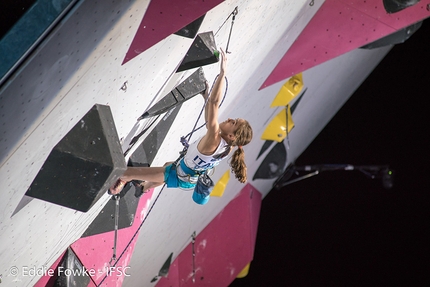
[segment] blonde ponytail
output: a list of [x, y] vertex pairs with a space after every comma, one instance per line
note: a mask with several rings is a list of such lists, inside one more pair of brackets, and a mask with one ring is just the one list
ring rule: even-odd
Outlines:
[[245, 156], [244, 150], [240, 147], [238, 147], [235, 152], [234, 152], [230, 161], [231, 170], [235, 175], [239, 182], [244, 183], [246, 182], [247, 178], [247, 169], [244, 158]]
[[251, 141], [253, 134], [252, 128], [246, 120], [243, 120], [241, 125], [237, 128], [234, 134], [236, 138], [232, 144], [234, 146], [238, 147], [234, 152], [230, 160], [230, 166], [232, 171], [235, 175], [239, 182], [244, 183], [247, 181], [247, 168], [245, 162], [245, 154], [242, 146], [246, 145]]

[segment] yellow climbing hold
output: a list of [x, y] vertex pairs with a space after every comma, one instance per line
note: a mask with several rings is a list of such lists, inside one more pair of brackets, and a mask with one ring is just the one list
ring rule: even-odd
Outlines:
[[302, 73], [299, 73], [299, 74], [292, 76], [281, 88], [272, 103], [270, 107], [285, 106], [300, 93], [303, 87], [303, 80]]
[[[288, 128], [288, 132], [290, 132], [294, 126], [294, 123], [292, 119], [291, 112], [289, 105], [278, 113], [267, 126], [261, 138], [264, 140], [270, 140], [280, 142], [284, 140], [287, 135], [287, 126]], [[288, 126], [287, 123], [287, 118], [288, 120]]]
[[230, 170], [224, 173], [224, 174], [215, 185], [210, 195], [211, 196], [221, 197], [223, 194], [230, 178]]
[[245, 267], [237, 276], [237, 278], [243, 278], [247, 276], [249, 272], [250, 266], [251, 263], [248, 263]]

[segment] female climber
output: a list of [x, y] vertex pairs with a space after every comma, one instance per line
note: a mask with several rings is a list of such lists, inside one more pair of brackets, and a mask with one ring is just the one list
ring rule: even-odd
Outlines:
[[[191, 189], [195, 187], [198, 179], [199, 174], [218, 165], [221, 160], [225, 159], [235, 146], [236, 148], [229, 162], [231, 169], [240, 183], [246, 182], [247, 176], [247, 170], [244, 158], [244, 152], [243, 147], [251, 141], [253, 133], [250, 124], [245, 120], [240, 118], [234, 119], [228, 119], [220, 124], [218, 121], [218, 111], [222, 96], [225, 82], [226, 68], [227, 59], [225, 53], [221, 49], [221, 54], [222, 58], [220, 66], [220, 72], [210, 96], [207, 82], [206, 89], [202, 94], [206, 102], [205, 111], [205, 116], [207, 132], [202, 138], [200, 138], [190, 145], [186, 153], [185, 157], [180, 160], [177, 166], [173, 166], [171, 162], [167, 163], [162, 167], [128, 167], [124, 174], [118, 180], [109, 190], [111, 194], [118, 194], [123, 188], [128, 181], [137, 180], [143, 181], [143, 192], [166, 183], [167, 187], [177, 187], [185, 189]], [[209, 195], [197, 202], [193, 194], [193, 199], [198, 203], [203, 204], [207, 202]]]

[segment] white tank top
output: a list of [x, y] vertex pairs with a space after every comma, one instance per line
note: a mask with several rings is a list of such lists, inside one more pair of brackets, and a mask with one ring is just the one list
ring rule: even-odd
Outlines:
[[190, 145], [184, 158], [184, 161], [187, 167], [196, 171], [203, 171], [214, 167], [219, 164], [221, 160], [225, 158], [228, 154], [226, 151], [230, 149], [230, 147], [225, 140], [221, 136], [221, 140], [216, 150], [212, 155], [204, 155], [198, 151], [197, 147], [199, 142], [200, 142], [201, 138], [197, 140]]

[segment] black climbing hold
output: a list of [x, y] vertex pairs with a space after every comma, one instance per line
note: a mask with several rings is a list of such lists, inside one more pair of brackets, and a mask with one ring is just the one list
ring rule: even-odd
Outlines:
[[206, 87], [205, 83], [206, 81], [202, 67], [197, 70], [168, 94], [155, 104], [138, 119], [139, 120], [147, 118], [161, 114], [186, 101], [190, 99], [196, 95], [204, 91]]
[[212, 31], [204, 33], [198, 34], [179, 67], [176, 72], [179, 72], [206, 65], [211, 64], [218, 62], [219, 58], [219, 54], [217, 52], [216, 46], [214, 38]]
[[386, 11], [386, 12], [390, 14], [398, 12], [416, 4], [421, 0], [383, 0], [383, 4]]
[[108, 189], [126, 169], [126, 165], [111, 112], [109, 106], [95, 105], [69, 132], [53, 149], [25, 195], [84, 212], [88, 211], [103, 195]]
[[181, 29], [175, 33], [174, 34], [185, 37], [193, 39], [196, 35], [203, 21], [206, 14], [204, 14], [204, 15], [194, 21]]

